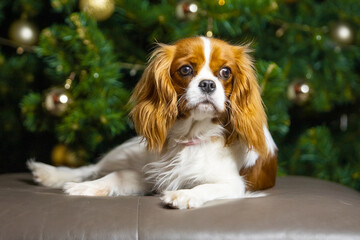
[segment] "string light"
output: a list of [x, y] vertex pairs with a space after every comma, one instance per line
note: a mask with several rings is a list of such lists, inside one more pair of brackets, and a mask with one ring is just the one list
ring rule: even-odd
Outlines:
[[208, 19], [208, 23], [207, 28], [206, 36], [210, 38], [211, 37], [213, 37], [213, 30], [212, 32], [213, 28], [213, 18], [209, 17]]
[[310, 89], [308, 85], [305, 83], [301, 85], [300, 90], [302, 93], [308, 93]]
[[213, 32], [209, 30], [208, 32], [207, 30], [206, 36], [210, 38], [211, 37], [213, 37]]
[[71, 79], [67, 79], [65, 85], [64, 84], [65, 89], [70, 89], [72, 81]]
[[64, 104], [68, 102], [68, 98], [65, 94], [62, 94], [61, 96], [60, 94], [59, 101]]
[[66, 89], [70, 89], [72, 84], [72, 82], [75, 78], [75, 74], [76, 76], [75, 72], [71, 72], [71, 73], [67, 79], [66, 79], [64, 87]]
[[189, 11], [193, 13], [196, 13], [198, 10], [198, 6], [194, 3], [193, 3], [189, 5]]

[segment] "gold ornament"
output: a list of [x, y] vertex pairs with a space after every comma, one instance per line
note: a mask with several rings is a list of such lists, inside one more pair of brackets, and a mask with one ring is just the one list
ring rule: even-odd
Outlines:
[[49, 113], [53, 115], [58, 116], [62, 115], [67, 109], [70, 102], [71, 101], [69, 96], [65, 89], [61, 88], [51, 88], [47, 93], [45, 97], [44, 107]]
[[21, 45], [28, 45], [30, 46], [36, 44], [38, 40], [39, 34], [39, 32], [36, 26], [30, 22], [24, 19], [21, 19], [14, 22], [10, 25], [9, 32], [9, 38], [17, 43]]
[[332, 26], [331, 31], [332, 38], [338, 43], [344, 45], [348, 45], [353, 43], [354, 39], [354, 34], [355, 36], [353, 29], [346, 23], [337, 23]]
[[66, 146], [62, 144], [58, 144], [52, 149], [51, 156], [52, 163], [57, 166], [67, 166], [76, 167], [80, 165], [82, 163], [77, 156], [77, 154]]
[[307, 81], [303, 80], [299, 79], [300, 80], [295, 80], [288, 86], [287, 95], [289, 99], [290, 100], [296, 104], [298, 105], [302, 105], [308, 101], [311, 91], [310, 86], [305, 82]]
[[79, 8], [83, 11], [89, 14], [89, 16], [90, 16], [99, 21], [102, 21], [108, 19], [113, 13], [115, 9], [115, 5], [114, 0], [80, 0], [79, 3]]
[[192, 20], [196, 18], [198, 11], [198, 5], [194, 2], [189, 1], [185, 0], [186, 1], [182, 1], [177, 5], [176, 10], [176, 16], [180, 19], [184, 20], [185, 19]]

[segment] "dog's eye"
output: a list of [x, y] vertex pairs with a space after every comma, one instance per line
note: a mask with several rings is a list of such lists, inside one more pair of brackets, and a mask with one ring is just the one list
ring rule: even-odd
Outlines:
[[231, 74], [231, 70], [227, 67], [223, 67], [219, 72], [220, 79], [221, 78], [224, 80], [226, 80], [230, 78]]
[[183, 66], [178, 70], [178, 71], [180, 75], [184, 76], [188, 76], [193, 74], [193, 70], [191, 66], [187, 65]]

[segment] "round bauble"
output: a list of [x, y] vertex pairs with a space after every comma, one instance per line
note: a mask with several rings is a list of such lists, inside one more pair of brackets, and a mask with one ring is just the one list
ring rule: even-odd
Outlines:
[[68, 93], [65, 89], [56, 87], [51, 89], [47, 92], [45, 96], [45, 100], [44, 104], [45, 108], [49, 113], [53, 115], [58, 116], [62, 115], [68, 108], [68, 106], [70, 102], [71, 101]]
[[331, 31], [331, 35], [335, 42], [336, 42], [342, 45], [349, 45], [353, 43], [355, 38], [355, 33], [351, 26], [349, 24], [341, 22], [342, 23], [336, 23], [332, 26]]
[[39, 32], [37, 27], [32, 23], [24, 19], [21, 19], [14, 22], [10, 25], [9, 32], [9, 38], [17, 43], [21, 45], [33, 45], [37, 43], [39, 36]]
[[75, 167], [81, 165], [81, 161], [78, 158], [75, 152], [69, 149], [66, 145], [62, 144], [57, 144], [52, 150], [51, 155], [51, 159], [53, 164], [57, 166], [68, 166]]
[[311, 91], [310, 87], [306, 82], [305, 80], [293, 80], [288, 87], [287, 94], [289, 100], [298, 105], [302, 105], [308, 101]]
[[92, 17], [98, 21], [103, 21], [111, 17], [115, 9], [115, 4], [114, 0], [80, 0], [79, 3], [79, 9], [87, 13]]
[[187, 20], [191, 20], [195, 19], [198, 13], [198, 7], [197, 3], [190, 1], [181, 1], [177, 4], [176, 11], [176, 15], [178, 19]]

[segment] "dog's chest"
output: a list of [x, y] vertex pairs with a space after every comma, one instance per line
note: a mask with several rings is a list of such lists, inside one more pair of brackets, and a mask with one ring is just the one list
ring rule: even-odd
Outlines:
[[222, 142], [211, 142], [209, 143], [204, 143], [188, 146], [183, 146], [173, 150], [166, 154], [158, 161], [148, 164], [145, 169], [145, 173], [148, 181], [154, 185], [154, 190], [160, 191], [169, 190], [175, 190], [181, 188], [191, 188], [203, 182], [208, 182], [223, 177], [224, 175], [237, 172], [237, 167], [236, 163], [231, 155], [230, 149], [224, 147]]

